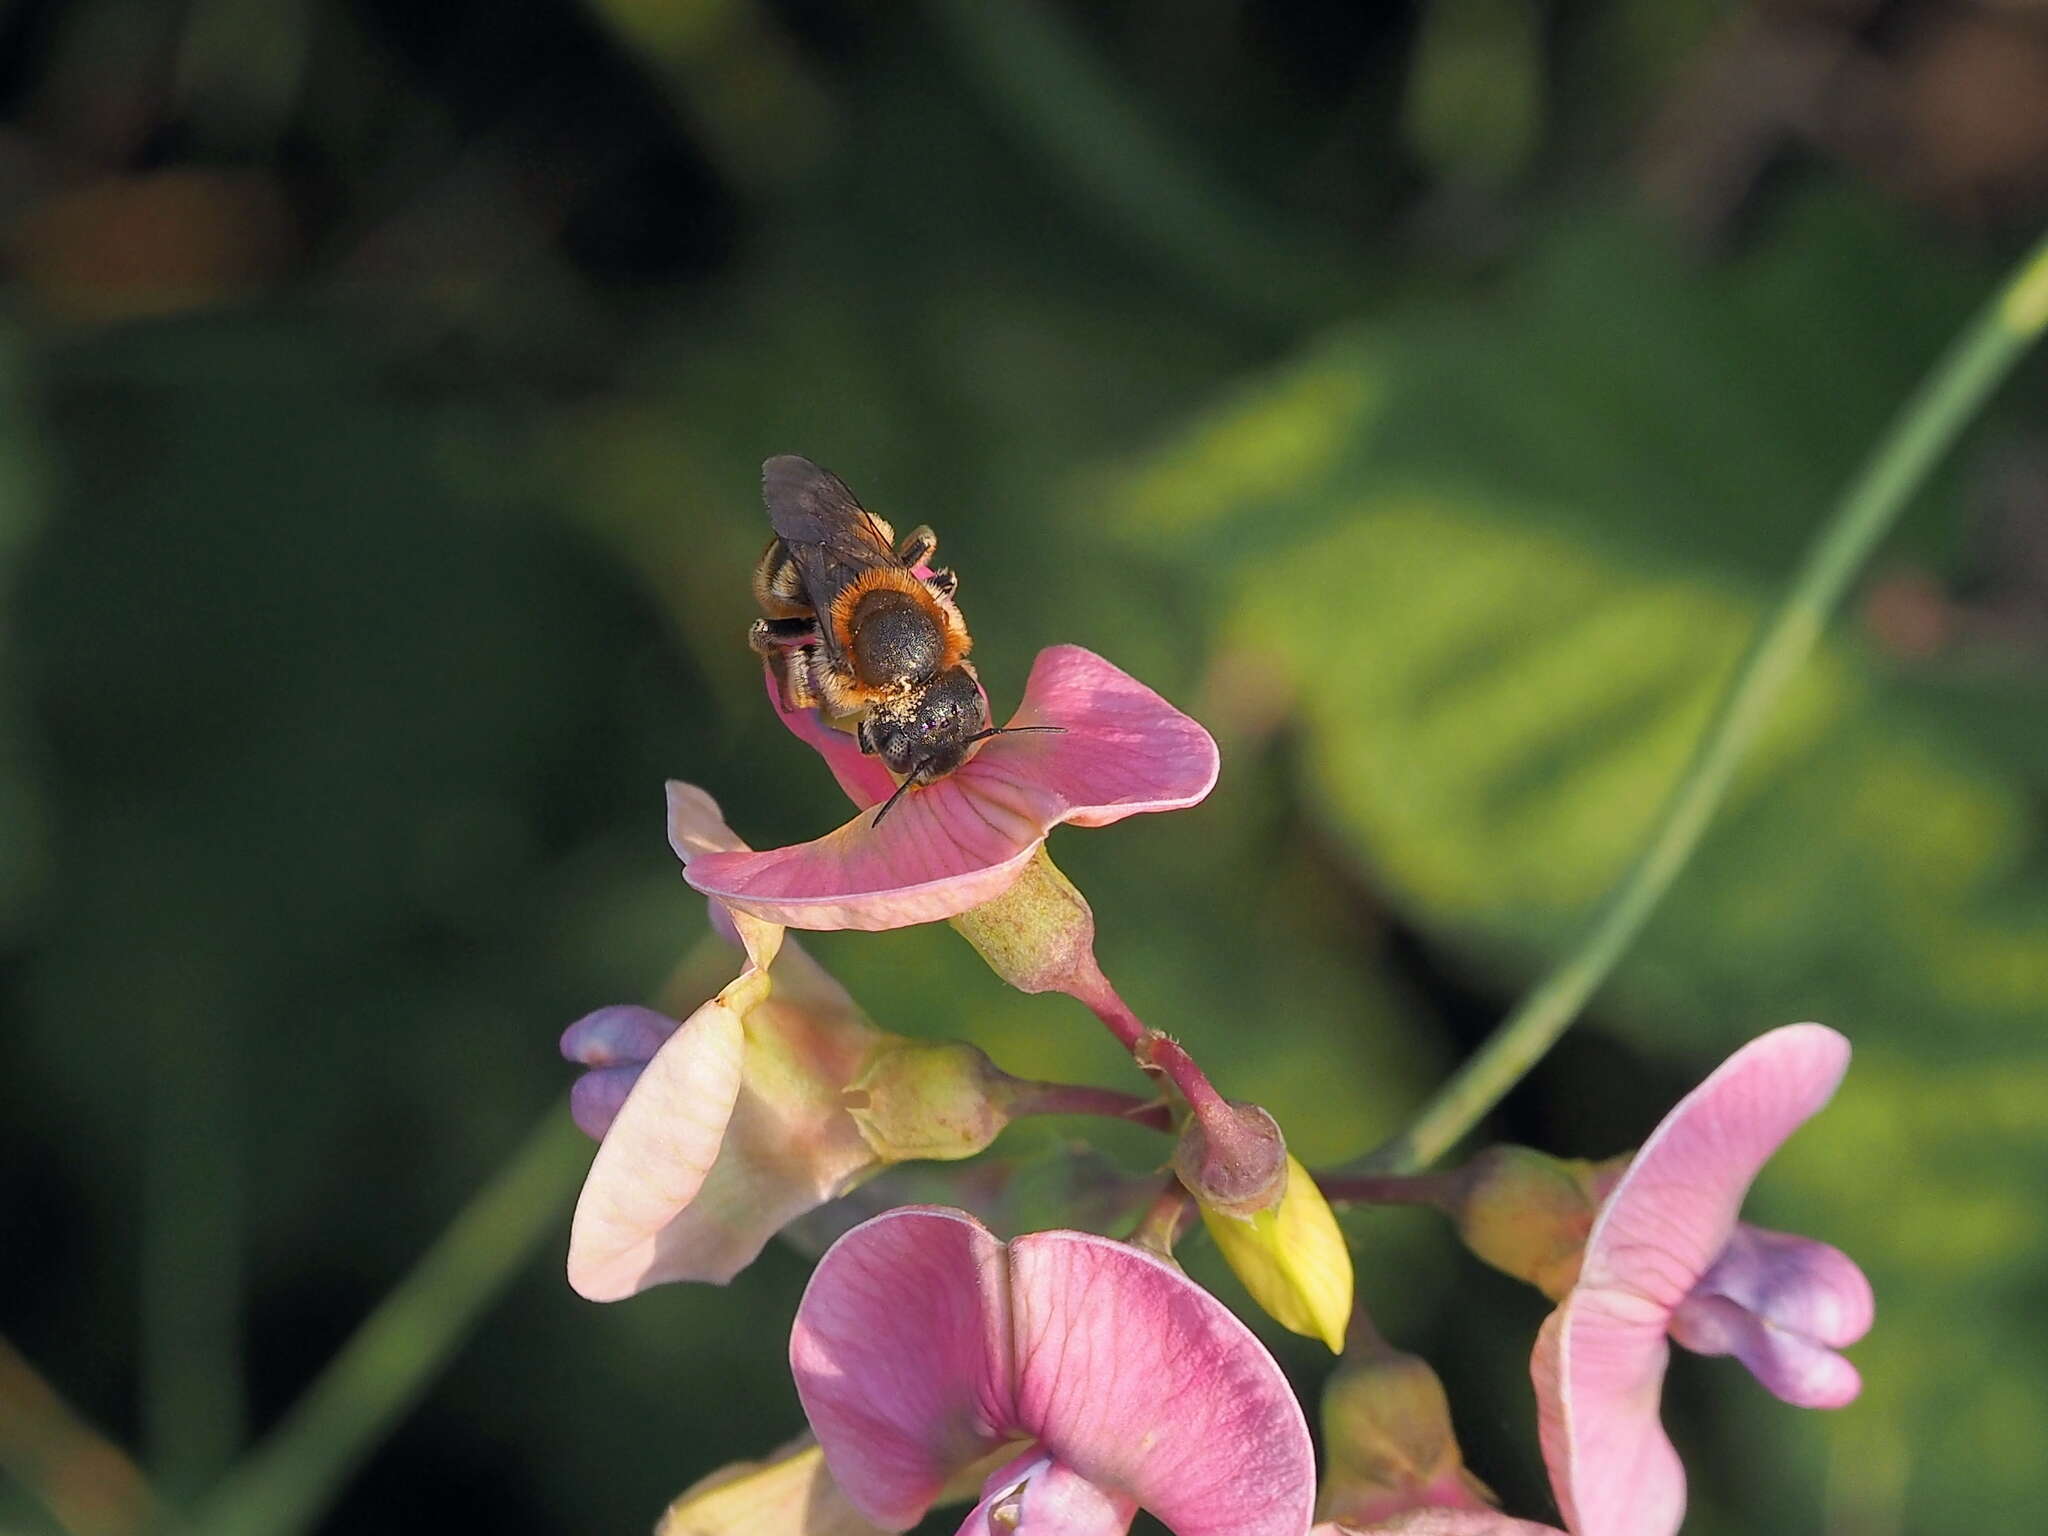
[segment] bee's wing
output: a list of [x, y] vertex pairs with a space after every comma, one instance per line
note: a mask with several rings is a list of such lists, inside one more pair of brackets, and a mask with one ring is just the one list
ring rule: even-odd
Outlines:
[[[823, 616], [837, 593], [868, 569], [898, 564], [886, 531], [839, 478], [799, 455], [781, 455], [764, 461], [762, 476], [763, 497], [775, 535], [785, 543], [813, 607]], [[829, 622], [820, 622], [820, 634], [829, 658], [838, 661], [841, 654]]]

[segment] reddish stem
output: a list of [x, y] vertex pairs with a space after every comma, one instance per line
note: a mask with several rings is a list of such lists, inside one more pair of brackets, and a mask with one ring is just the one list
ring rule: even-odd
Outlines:
[[1092, 1011], [1127, 1050], [1135, 1055], [1148, 1030], [1117, 993], [1090, 954], [1076, 963], [1063, 988]]
[[1170, 1037], [1145, 1025], [1123, 1000], [1091, 956], [1078, 966], [1063, 988], [1091, 1010], [1130, 1053], [1141, 1068], [1164, 1077], [1181, 1094], [1198, 1119], [1228, 1108], [1226, 1103], [1185, 1048]]
[[1170, 1259], [1177, 1241], [1194, 1219], [1197, 1207], [1194, 1201], [1177, 1179], [1169, 1176], [1164, 1187], [1143, 1213], [1127, 1241]]
[[1098, 1116], [1119, 1119], [1164, 1132], [1173, 1130], [1170, 1107], [1157, 1099], [1146, 1099], [1116, 1090], [1085, 1085], [1035, 1082], [1022, 1082], [1017, 1085], [1007, 1108], [1016, 1116], [1061, 1114]]

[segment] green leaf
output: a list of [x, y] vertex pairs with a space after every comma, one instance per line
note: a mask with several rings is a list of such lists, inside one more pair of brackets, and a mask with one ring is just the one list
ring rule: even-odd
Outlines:
[[[1638, 844], [1770, 596], [1849, 469], [1987, 279], [1956, 274], [1856, 207], [1802, 208], [1763, 256], [1688, 275], [1651, 236], [1596, 219], [1559, 238], [1522, 281], [1491, 302], [1338, 336], [1160, 456], [1120, 498], [1122, 541], [1172, 568], [1216, 610], [1211, 679], [1254, 677], [1287, 700], [1301, 794], [1350, 867], [1437, 945], [1492, 969], [1505, 995], [1560, 951]], [[1765, 1027], [1811, 1016], [1845, 1029], [1861, 1053], [1841, 1102], [1761, 1184], [1758, 1218], [1839, 1241], [1870, 1266], [1881, 1298], [1879, 1336], [1857, 1356], [1873, 1379], [1868, 1411], [1809, 1431], [1842, 1458], [1907, 1446], [1926, 1468], [1869, 1505], [1898, 1524], [1900, 1501], [1966, 1529], [2023, 1495], [2026, 1459], [1998, 1425], [2038, 1419], [2039, 1375], [2000, 1357], [2012, 1338], [2039, 1342], [2014, 1289], [2048, 1262], [2048, 1237], [2033, 1219], [2048, 1155], [2028, 1113], [2048, 999], [2048, 865], [2032, 771], [2017, 761], [2016, 740], [1970, 729], [1989, 709], [1931, 709], [1937, 688], [1898, 689], [1877, 660], [1839, 631], [1790, 689], [1697, 855], [1600, 1002], [1603, 1025], [1649, 1051], [1684, 1047], [1690, 1074]], [[1968, 454], [1902, 538], [1933, 558], [1951, 541]], [[1987, 1406], [1959, 1423], [1938, 1388], [1963, 1369]], [[1782, 1436], [1784, 1413], [1757, 1396], [1733, 1422]]]

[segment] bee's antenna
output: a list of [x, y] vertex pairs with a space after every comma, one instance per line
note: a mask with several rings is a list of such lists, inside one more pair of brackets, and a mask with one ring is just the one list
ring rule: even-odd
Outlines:
[[882, 820], [909, 789], [913, 787], [914, 779], [907, 776], [898, 786], [876, 814], [871, 826], [878, 827]]
[[1029, 725], [1021, 726], [992, 727], [965, 738], [965, 742], [973, 742], [1001, 734], [1036, 732], [1065, 733], [1066, 728], [1054, 725]]

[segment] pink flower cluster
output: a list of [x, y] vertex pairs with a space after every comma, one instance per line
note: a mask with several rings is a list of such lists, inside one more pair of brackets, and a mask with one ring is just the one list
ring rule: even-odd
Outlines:
[[[1136, 1508], [1150, 1509], [1180, 1535], [1298, 1536], [1308, 1525], [1316, 1477], [1307, 1430], [1279, 1368], [1247, 1328], [1177, 1269], [1123, 1244], [1076, 1232], [1043, 1232], [1002, 1244], [964, 1213], [905, 1207], [851, 1231], [821, 1261], [797, 1314], [790, 1357], [803, 1404], [837, 1485], [864, 1518], [887, 1530], [917, 1521], [952, 1477], [995, 1449], [1012, 1448], [961, 1531], [1086, 1536], [1127, 1530]], [[1777, 1396], [1807, 1407], [1839, 1406], [1855, 1396], [1859, 1380], [1835, 1349], [1859, 1339], [1872, 1321], [1871, 1291], [1855, 1264], [1826, 1244], [1740, 1226], [1736, 1213], [1767, 1157], [1831, 1096], [1847, 1065], [1848, 1045], [1837, 1033], [1809, 1023], [1776, 1030], [1747, 1045], [1666, 1116], [1607, 1201], [1587, 1246], [1580, 1280], [1546, 1325], [1532, 1360], [1542, 1442], [1556, 1500], [1572, 1536], [1671, 1536], [1685, 1506], [1685, 1474], [1658, 1421], [1669, 1339], [1708, 1354], [1736, 1353]], [[1365, 1529], [1421, 1536], [1524, 1536], [1554, 1528], [1508, 1518], [1457, 1492], [1459, 1508], [1417, 1503], [1364, 1526], [1320, 1525], [1320, 1536]]]
[[[788, 1221], [862, 1183], [922, 1136], [878, 1101], [891, 1084], [912, 1083], [911, 1110], [929, 1111], [931, 1156], [969, 1156], [1001, 1126], [995, 1074], [878, 1029], [784, 931], [786, 927], [879, 929], [954, 917], [1001, 897], [1031, 864], [1050, 829], [1195, 804], [1215, 783], [1216, 747], [1200, 726], [1098, 656], [1061, 646], [1040, 655], [1014, 724], [1058, 724], [1060, 733], [997, 735], [957, 772], [908, 796], [880, 825], [867, 813], [896, 787], [879, 763], [809, 714], [780, 711], [791, 730], [818, 749], [862, 814], [817, 841], [759, 853], [744, 846], [701, 790], [670, 785], [670, 836], [691, 884], [710, 898], [714, 922], [744, 953], [733, 980], [681, 1022], [641, 1007], [602, 1009], [566, 1031], [563, 1053], [590, 1069], [573, 1093], [578, 1123], [601, 1140], [572, 1228], [569, 1278], [585, 1296], [609, 1301], [665, 1280], [729, 1280]], [[902, 1530], [979, 1480], [963, 1533], [1109, 1536], [1148, 1509], [1181, 1536], [1304, 1536], [1319, 1511], [1313, 1447], [1297, 1398], [1271, 1354], [1224, 1305], [1156, 1252], [1080, 1231], [1040, 1231], [1004, 1242], [964, 1211], [911, 1205], [884, 1212], [843, 1235], [820, 1260], [794, 1320], [790, 1364], [828, 1476], [804, 1472], [800, 1531]], [[1737, 1052], [1666, 1117], [1601, 1202], [1570, 1289], [1539, 1334], [1532, 1361], [1539, 1434], [1558, 1510], [1572, 1536], [1672, 1536], [1685, 1510], [1685, 1474], [1658, 1416], [1671, 1341], [1702, 1354], [1732, 1354], [1788, 1403], [1829, 1408], [1854, 1398], [1860, 1379], [1838, 1352], [1871, 1325], [1872, 1293], [1858, 1268], [1833, 1247], [1739, 1223], [1746, 1190], [1779, 1145], [1829, 1100], [1848, 1065], [1847, 1042], [1808, 1023], [1769, 1032]], [[1370, 1530], [1421, 1536], [1521, 1536], [1554, 1529], [1500, 1515], [1452, 1459], [1448, 1470], [1353, 1501], [1326, 1485], [1319, 1536]], [[1102, 982], [1099, 1009], [1139, 1058], [1180, 1048], [1140, 1028]], [[1186, 1060], [1187, 1081], [1227, 1108]]]

